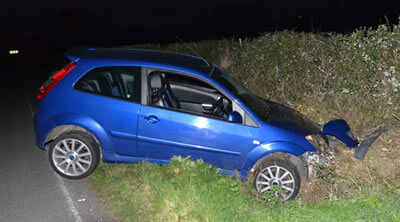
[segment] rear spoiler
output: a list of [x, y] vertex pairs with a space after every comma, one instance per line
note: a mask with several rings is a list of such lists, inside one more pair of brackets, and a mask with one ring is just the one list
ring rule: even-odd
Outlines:
[[74, 62], [77, 62], [81, 58], [87, 57], [90, 51], [94, 51], [95, 50], [94, 48], [90, 48], [76, 47], [77, 48], [72, 48], [66, 51], [64, 55], [70, 60]]

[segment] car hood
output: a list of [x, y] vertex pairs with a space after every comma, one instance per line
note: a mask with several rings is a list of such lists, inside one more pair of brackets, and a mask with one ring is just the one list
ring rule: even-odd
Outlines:
[[354, 156], [356, 159], [363, 160], [371, 145], [375, 142], [378, 137], [389, 129], [383, 128], [373, 131], [364, 141], [360, 142], [358, 140], [353, 134], [349, 126], [345, 120], [340, 119], [332, 120], [323, 125], [322, 129], [315, 123], [299, 112], [281, 104], [266, 100], [264, 100], [267, 114], [263, 120], [270, 125], [296, 133], [301, 135], [320, 134], [333, 136], [342, 141], [345, 145], [351, 149], [355, 148]]
[[263, 120], [271, 125], [293, 132], [303, 135], [317, 134], [321, 132], [321, 130], [318, 125], [299, 112], [284, 105], [267, 100], [263, 100], [267, 104], [267, 108], [268, 118]]

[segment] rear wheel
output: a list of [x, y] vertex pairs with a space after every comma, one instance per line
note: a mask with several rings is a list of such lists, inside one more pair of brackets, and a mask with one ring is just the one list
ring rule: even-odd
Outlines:
[[260, 196], [265, 198], [268, 201], [272, 199], [271, 197], [275, 197], [282, 201], [293, 200], [297, 195], [299, 191], [301, 182], [299, 174], [294, 165], [288, 161], [282, 160], [266, 159], [255, 168], [255, 172], [253, 178], [253, 184], [255, 189]]
[[98, 165], [100, 157], [100, 151], [98, 146], [93, 140], [89, 134], [81, 132], [71, 132], [69, 133], [65, 133], [56, 138], [50, 145], [48, 152], [50, 164], [55, 171], [60, 175], [66, 178], [73, 179], [80, 179], [88, 176], [95, 170]]

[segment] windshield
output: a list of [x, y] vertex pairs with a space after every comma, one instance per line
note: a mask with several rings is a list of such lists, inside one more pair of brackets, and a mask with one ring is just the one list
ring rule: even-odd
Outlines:
[[219, 68], [215, 67], [211, 75], [211, 79], [212, 78], [222, 85], [233, 94], [241, 101], [258, 116], [261, 120], [269, 123], [274, 124], [279, 127], [287, 127], [287, 125], [283, 125], [278, 123], [290, 123], [296, 127], [291, 129], [292, 131], [302, 129], [314, 134], [320, 132], [320, 130], [315, 123], [314, 123], [297, 111], [283, 105], [262, 98], [257, 96], [249, 91], [238, 81], [234, 79], [231, 75], [220, 70]]
[[263, 101], [263, 99], [255, 95], [248, 90], [237, 80], [233, 78], [230, 74], [225, 72], [218, 68], [219, 67], [214, 66], [213, 72], [211, 73], [210, 77], [214, 79], [232, 93], [256, 114], [260, 118], [263, 120], [268, 120], [268, 115], [267, 111], [269, 110], [268, 104]]

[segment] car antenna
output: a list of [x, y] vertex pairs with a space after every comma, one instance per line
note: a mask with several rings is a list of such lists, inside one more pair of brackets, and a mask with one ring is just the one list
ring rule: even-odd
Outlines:
[[199, 53], [198, 53], [191, 47], [185, 42], [180, 38], [179, 37], [178, 35], [175, 35], [175, 39], [176, 38], [187, 48], [198, 57], [204, 62], [205, 62], [208, 67], [210, 67], [210, 65], [208, 61], [199, 55]]

